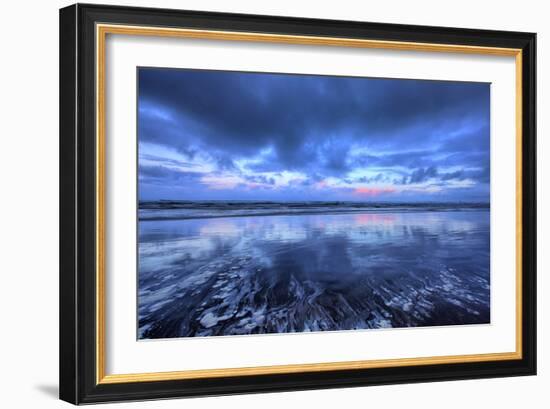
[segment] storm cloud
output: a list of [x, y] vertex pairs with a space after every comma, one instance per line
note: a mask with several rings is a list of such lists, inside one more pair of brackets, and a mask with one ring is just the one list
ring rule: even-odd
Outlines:
[[[356, 192], [383, 192], [375, 200], [456, 200], [489, 201], [489, 105], [490, 85], [485, 83], [367, 78], [173, 69], [139, 68], [138, 133], [140, 161], [140, 195], [146, 198], [298, 200], [302, 199], [369, 200], [374, 198]], [[172, 187], [157, 189], [162, 180]], [[163, 197], [169, 190], [174, 197]]]

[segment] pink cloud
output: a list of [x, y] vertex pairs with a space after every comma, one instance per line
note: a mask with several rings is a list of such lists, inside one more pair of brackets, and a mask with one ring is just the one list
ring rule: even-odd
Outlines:
[[324, 180], [321, 180], [315, 184], [315, 187], [318, 189], [323, 189], [327, 187], [328, 187], [328, 183]]
[[396, 191], [395, 189], [390, 187], [381, 188], [361, 187], [357, 187], [353, 192], [354, 195], [365, 196], [375, 196], [386, 193], [393, 193]]

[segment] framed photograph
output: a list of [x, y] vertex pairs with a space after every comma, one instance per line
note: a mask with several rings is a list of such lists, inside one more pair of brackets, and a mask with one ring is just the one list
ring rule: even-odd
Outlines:
[[60, 11], [60, 398], [74, 404], [269, 391], [279, 391], [536, 374], [536, 323], [535, 34], [527, 33], [75, 4]]

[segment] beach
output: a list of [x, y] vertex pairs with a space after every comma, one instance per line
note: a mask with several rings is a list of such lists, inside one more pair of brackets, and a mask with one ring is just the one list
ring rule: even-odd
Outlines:
[[138, 338], [142, 339], [370, 329], [475, 324], [490, 323], [490, 212], [487, 205], [364, 205], [353, 203], [294, 203], [290, 204], [250, 203], [182, 203], [140, 203], [138, 258]]

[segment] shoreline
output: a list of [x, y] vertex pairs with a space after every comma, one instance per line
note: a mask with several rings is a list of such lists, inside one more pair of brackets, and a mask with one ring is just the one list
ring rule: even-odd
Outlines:
[[[404, 208], [393, 207], [385, 208], [371, 208], [332, 210], [327, 209], [317, 210], [275, 211], [245, 213], [223, 214], [223, 210], [220, 210], [220, 214], [188, 215], [158, 216], [144, 217], [138, 216], [138, 221], [142, 222], [153, 221], [190, 220], [201, 219], [226, 218], [274, 216], [291, 216], [314, 215], [335, 215], [358, 214], [366, 213], [371, 214], [406, 213], [439, 212], [463, 212], [486, 211], [490, 211], [490, 207], [450, 207], [446, 208], [440, 207], [426, 207]], [[174, 210], [180, 210], [178, 209], [154, 209], [167, 211]], [[143, 211], [149, 209], [139, 209]]]

